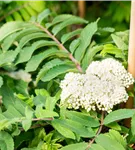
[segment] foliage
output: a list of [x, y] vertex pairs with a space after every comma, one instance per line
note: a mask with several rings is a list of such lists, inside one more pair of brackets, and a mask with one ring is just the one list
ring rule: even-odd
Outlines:
[[[101, 150], [112, 149], [121, 150], [132, 149], [135, 139], [135, 129], [134, 125], [135, 117], [135, 111], [133, 110], [123, 109], [115, 110], [109, 114], [91, 111], [90, 113], [86, 112], [82, 109], [77, 111], [67, 109], [63, 106], [60, 105], [60, 99], [61, 89], [58, 87], [66, 72], [79, 72], [84, 73], [89, 64], [94, 60], [99, 60], [110, 57], [114, 57], [120, 61], [126, 66], [127, 62], [128, 32], [114, 32], [114, 28], [100, 28], [98, 24], [99, 19], [94, 22], [90, 23], [86, 20], [72, 15], [63, 14], [57, 16], [51, 20], [49, 17], [51, 16], [51, 12], [47, 8], [34, 19], [28, 22], [22, 21], [14, 21], [5, 23], [0, 29], [0, 81], [0, 93], [2, 97], [0, 113], [0, 142], [3, 144], [0, 144], [2, 150], [14, 149], [19, 150], [55, 150], [60, 149], [62, 150], [78, 148], [78, 150], [90, 149], [94, 150], [101, 149]], [[119, 120], [132, 117], [132, 125], [130, 130], [121, 125], [123, 122]], [[107, 41], [102, 42], [102, 34], [106, 34]], [[72, 26], [77, 24], [81, 25], [80, 29], [76, 28], [72, 28]], [[100, 134], [103, 126], [108, 132]], [[18, 75], [18, 73], [21, 68], [24, 72]], [[31, 74], [31, 80], [27, 79]], [[27, 74], [28, 76], [22, 77]]]
[[7, 22], [16, 20], [17, 21], [27, 21], [31, 19], [31, 17], [35, 17], [39, 14], [38, 13], [42, 12], [45, 8], [45, 2], [43, 1], [14, 1], [10, 0], [12, 1], [1, 1], [0, 4], [0, 21]]

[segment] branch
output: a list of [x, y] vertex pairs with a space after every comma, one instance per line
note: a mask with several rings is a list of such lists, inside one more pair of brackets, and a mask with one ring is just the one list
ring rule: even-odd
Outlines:
[[61, 50], [63, 50], [69, 54], [69, 59], [70, 57], [71, 61], [75, 63], [77, 69], [81, 72], [83, 72], [79, 62], [75, 59], [73, 55], [70, 53], [69, 52], [64, 46], [61, 42], [60, 44], [60, 40], [59, 42], [58, 39], [50, 32], [44, 27], [38, 23], [32, 23], [35, 25], [39, 28], [50, 36], [59, 46]]
[[102, 110], [101, 119], [100, 126], [97, 132], [95, 137], [91, 140], [90, 140], [88, 145], [86, 149], [86, 150], [90, 150], [89, 149], [94, 142], [97, 137], [101, 132], [103, 127], [104, 116], [104, 112]]

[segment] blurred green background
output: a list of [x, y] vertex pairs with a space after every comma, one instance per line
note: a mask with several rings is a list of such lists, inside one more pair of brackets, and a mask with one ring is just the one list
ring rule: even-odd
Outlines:
[[130, 12], [131, 2], [129, 1], [88, 1], [84, 2], [74, 1], [37, 1], [39, 2], [33, 1], [15, 1], [9, 0], [11, 1], [0, 1], [0, 25], [1, 25], [7, 21], [18, 20], [29, 20], [32, 16], [36, 16], [38, 13], [47, 8], [49, 8], [52, 12], [54, 17], [58, 14], [71, 14], [81, 16], [90, 21], [94, 21], [98, 18], [101, 18], [99, 22], [100, 26], [106, 26], [113, 27], [117, 30], [120, 31], [124, 30], [129, 29]]

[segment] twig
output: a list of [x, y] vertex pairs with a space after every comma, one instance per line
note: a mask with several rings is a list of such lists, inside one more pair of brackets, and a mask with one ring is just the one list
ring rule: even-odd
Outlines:
[[97, 137], [101, 132], [103, 127], [104, 115], [104, 111], [102, 111], [101, 118], [100, 126], [97, 132], [95, 137], [91, 140], [90, 140], [88, 145], [86, 149], [86, 150], [90, 150], [89, 149], [94, 142]]
[[69, 51], [65, 48], [63, 44], [59, 42], [57, 38], [50, 32], [44, 27], [38, 23], [32, 23], [35, 25], [40, 28], [40, 29], [46, 33], [59, 45], [60, 49], [64, 50], [65, 51], [69, 54], [69, 59], [70, 57], [71, 61], [75, 63], [77, 69], [81, 72], [82, 72], [82, 69], [79, 62], [75, 59], [71, 53], [69, 53]]

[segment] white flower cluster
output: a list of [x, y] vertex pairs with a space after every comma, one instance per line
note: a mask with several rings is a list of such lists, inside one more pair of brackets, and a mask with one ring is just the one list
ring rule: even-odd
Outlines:
[[61, 81], [60, 87], [62, 88], [61, 99], [61, 103], [63, 104], [67, 104], [67, 107], [70, 108], [79, 109], [80, 107], [85, 109], [88, 111], [97, 109], [109, 112], [112, 110], [113, 106], [122, 102], [126, 102], [128, 98], [128, 95], [126, 91], [126, 87], [129, 87], [129, 85], [133, 84], [134, 80], [131, 74], [127, 72], [120, 62], [114, 59], [110, 58], [104, 60], [100, 61], [95, 61], [91, 63], [86, 71], [86, 74], [74, 73], [73, 72], [67, 73], [63, 81]]

